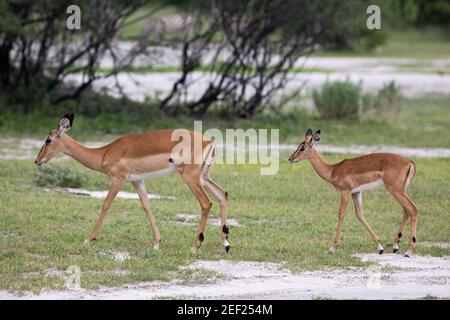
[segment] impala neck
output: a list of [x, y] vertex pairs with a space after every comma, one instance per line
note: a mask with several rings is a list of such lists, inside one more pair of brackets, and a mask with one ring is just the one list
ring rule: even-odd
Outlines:
[[331, 165], [326, 163], [321, 156], [318, 151], [314, 148], [311, 151], [311, 155], [309, 158], [309, 160], [311, 164], [319, 176], [325, 180], [330, 183], [332, 183], [331, 174], [332, 176], [333, 166]]
[[102, 160], [104, 153], [103, 148], [89, 148], [82, 145], [76, 141], [65, 134], [64, 133], [63, 138], [65, 149], [64, 153], [71, 157], [83, 165], [91, 169], [98, 171], [102, 171]]

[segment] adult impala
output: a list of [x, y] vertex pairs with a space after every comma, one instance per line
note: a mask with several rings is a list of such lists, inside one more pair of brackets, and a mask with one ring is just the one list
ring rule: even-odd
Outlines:
[[[110, 206], [124, 182], [130, 181], [136, 190], [149, 221], [153, 234], [154, 248], [159, 249], [161, 238], [149, 202], [144, 182], [145, 179], [163, 176], [177, 171], [198, 201], [201, 208], [201, 217], [197, 236], [194, 245], [194, 250], [199, 249], [204, 239], [204, 234], [209, 212], [212, 205], [205, 191], [210, 193], [219, 201], [221, 216], [221, 237], [225, 250], [229, 251], [227, 219], [227, 192], [210, 178], [209, 169], [213, 162], [216, 154], [216, 148], [213, 141], [199, 133], [181, 129], [181, 133], [187, 133], [188, 147], [184, 156], [173, 152], [182, 141], [173, 138], [183, 136], [175, 130], [164, 130], [123, 136], [109, 144], [99, 148], [87, 148], [65, 134], [73, 126], [74, 114], [66, 114], [60, 122], [58, 127], [50, 132], [35, 161], [38, 166], [45, 164], [56, 155], [63, 153], [73, 158], [88, 168], [106, 174], [109, 178], [111, 183], [109, 191], [101, 209], [96, 225], [86, 240], [87, 243], [96, 239], [99, 229]], [[190, 158], [186, 160], [187, 152], [190, 151]]]
[[394, 253], [398, 251], [398, 246], [405, 224], [411, 219], [410, 239], [408, 249], [405, 256], [410, 256], [415, 246], [418, 210], [407, 194], [406, 190], [416, 171], [414, 163], [410, 160], [396, 154], [388, 153], [375, 153], [362, 156], [351, 159], [347, 159], [335, 164], [327, 164], [313, 146], [320, 140], [320, 130], [314, 133], [308, 128], [304, 140], [291, 155], [288, 161], [294, 163], [304, 160], [308, 160], [320, 177], [332, 184], [341, 195], [339, 211], [339, 217], [335, 239], [330, 251], [334, 252], [340, 243], [340, 238], [346, 211], [350, 197], [353, 200], [357, 217], [362, 224], [366, 228], [372, 239], [376, 244], [378, 253], [382, 254], [384, 250], [377, 236], [364, 218], [362, 204], [362, 192], [374, 188], [383, 183], [387, 189], [400, 204], [404, 210], [404, 215], [394, 239], [393, 248]]

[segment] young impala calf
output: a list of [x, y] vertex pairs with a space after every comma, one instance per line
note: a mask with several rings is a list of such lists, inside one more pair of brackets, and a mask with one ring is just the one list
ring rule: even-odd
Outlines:
[[393, 248], [394, 253], [398, 251], [398, 246], [404, 227], [410, 217], [411, 225], [409, 246], [405, 256], [409, 258], [416, 244], [416, 231], [418, 211], [415, 205], [406, 193], [407, 188], [416, 171], [414, 163], [410, 160], [396, 154], [388, 153], [374, 153], [351, 159], [347, 159], [332, 165], [326, 163], [322, 158], [314, 146], [320, 139], [320, 129], [313, 134], [312, 130], [308, 129], [305, 136], [305, 140], [299, 144], [298, 148], [293, 152], [288, 161], [294, 163], [307, 159], [321, 178], [332, 184], [341, 195], [341, 199], [339, 211], [339, 217], [335, 239], [330, 251], [334, 252], [339, 245], [344, 218], [350, 197], [354, 202], [356, 214], [359, 220], [366, 229], [377, 246], [378, 253], [382, 254], [384, 250], [377, 236], [364, 218], [362, 204], [362, 192], [374, 188], [383, 183], [387, 189], [400, 204], [404, 210], [404, 215], [394, 239]]
[[[227, 240], [229, 231], [226, 224], [227, 216], [227, 192], [210, 178], [209, 169], [213, 162], [216, 154], [216, 148], [213, 141], [199, 133], [183, 130], [187, 135], [188, 143], [187, 150], [182, 152], [190, 151], [191, 158], [182, 157], [173, 150], [183, 141], [172, 138], [180, 136], [175, 130], [163, 130], [123, 136], [109, 144], [99, 148], [86, 148], [67, 135], [66, 131], [72, 127], [74, 114], [66, 114], [62, 119], [58, 127], [50, 132], [35, 161], [38, 166], [45, 164], [57, 154], [63, 153], [73, 158], [88, 168], [105, 174], [109, 177], [111, 184], [109, 191], [101, 209], [100, 215], [94, 228], [86, 240], [87, 243], [96, 239], [99, 229], [110, 206], [124, 182], [130, 181], [136, 190], [149, 221], [153, 234], [154, 248], [158, 250], [161, 239], [149, 202], [144, 182], [145, 179], [160, 177], [177, 171], [198, 201], [201, 208], [201, 216], [198, 233], [195, 241], [193, 250], [199, 249], [204, 239], [204, 234], [209, 212], [212, 205], [205, 191], [211, 193], [219, 202], [221, 214], [221, 236], [225, 250], [229, 252], [230, 246]], [[194, 158], [200, 160], [194, 162]]]

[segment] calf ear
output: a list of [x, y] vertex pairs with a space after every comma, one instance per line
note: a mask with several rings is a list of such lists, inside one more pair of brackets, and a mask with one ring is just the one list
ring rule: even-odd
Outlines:
[[73, 123], [74, 115], [73, 113], [69, 114], [65, 114], [61, 120], [59, 124], [58, 130], [58, 134], [61, 134], [71, 129]]
[[309, 128], [306, 132], [305, 137], [305, 142], [310, 142], [312, 140], [313, 134], [312, 129]]

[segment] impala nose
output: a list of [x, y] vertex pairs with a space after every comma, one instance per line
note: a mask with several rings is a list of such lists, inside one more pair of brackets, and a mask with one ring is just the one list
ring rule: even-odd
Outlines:
[[289, 164], [290, 163], [293, 163], [293, 160], [292, 159], [288, 159]]

